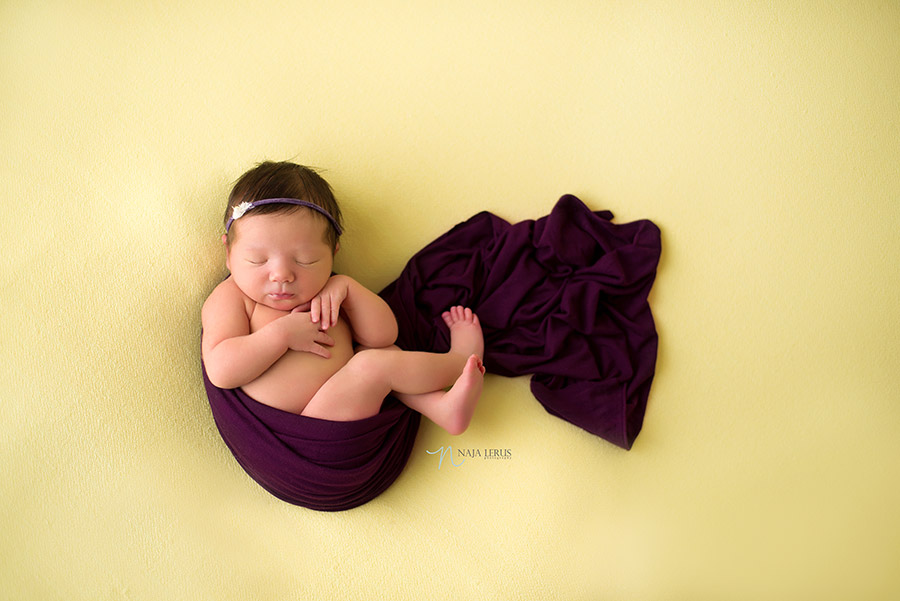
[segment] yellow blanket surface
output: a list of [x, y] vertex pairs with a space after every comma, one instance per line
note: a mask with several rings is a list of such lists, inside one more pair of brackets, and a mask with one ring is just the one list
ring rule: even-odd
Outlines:
[[[762, 6], [709, 2], [241, 2], [3, 2], [0, 6], [0, 460], [0, 599], [523, 599], [596, 600], [888, 599], [900, 597], [900, 388], [900, 277], [900, 9], [895, 3], [851, 2]], [[650, 301], [661, 342], [642, 433], [628, 452], [546, 413], [530, 392], [527, 379], [489, 376], [471, 427], [455, 438], [424, 419], [405, 471], [385, 493], [362, 507], [330, 515], [283, 503], [255, 485], [234, 461], [216, 430], [200, 378], [199, 307], [224, 273], [222, 215], [232, 181], [265, 158], [321, 167], [343, 207], [347, 226], [336, 266], [376, 291], [395, 278], [411, 255], [455, 224], [485, 209], [513, 222], [545, 216], [561, 194], [575, 194], [594, 210], [610, 209], [620, 222], [651, 218], [663, 232], [663, 253]]]

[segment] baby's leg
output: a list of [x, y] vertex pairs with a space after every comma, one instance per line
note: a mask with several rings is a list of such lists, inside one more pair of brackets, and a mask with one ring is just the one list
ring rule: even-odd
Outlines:
[[[470, 384], [473, 379], [481, 376], [480, 370], [464, 369], [470, 356], [475, 355], [480, 368], [480, 358], [483, 352], [483, 338], [477, 317], [468, 309], [455, 307], [442, 315], [451, 332], [451, 347], [449, 353], [406, 352], [396, 348], [384, 349], [367, 349], [358, 353], [339, 371], [322, 386], [304, 410], [303, 415], [336, 421], [350, 421], [372, 416], [379, 411], [382, 400], [392, 391], [405, 395], [416, 395], [439, 391], [458, 383], [448, 400], [466, 398], [480, 394], [480, 388]], [[474, 410], [474, 401], [469, 400], [468, 405]], [[446, 420], [436, 414], [442, 422]], [[430, 406], [435, 403], [423, 403]]]
[[395, 393], [396, 397], [406, 405], [424, 415], [452, 435], [459, 435], [467, 429], [481, 393], [485, 370], [480, 358], [473, 354], [468, 360], [461, 375], [447, 392], [439, 391], [415, 395], [399, 393]]

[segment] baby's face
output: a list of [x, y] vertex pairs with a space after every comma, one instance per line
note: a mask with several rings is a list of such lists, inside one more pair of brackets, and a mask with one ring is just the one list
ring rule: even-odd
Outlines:
[[333, 265], [333, 254], [331, 248], [324, 240], [325, 228], [329, 226], [306, 210], [285, 214], [246, 215], [233, 223], [235, 239], [227, 253], [226, 264], [236, 284], [242, 292], [256, 302], [278, 310], [288, 311], [314, 298], [330, 278]]

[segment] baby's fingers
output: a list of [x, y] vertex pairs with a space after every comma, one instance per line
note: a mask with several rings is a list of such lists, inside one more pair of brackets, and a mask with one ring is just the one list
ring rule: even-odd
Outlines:
[[322, 303], [321, 298], [317, 296], [309, 302], [309, 306], [310, 318], [313, 323], [319, 323], [321, 315], [321, 311]]
[[323, 329], [328, 329], [331, 325], [331, 306], [330, 299], [326, 297], [324, 298], [318, 297], [320, 309], [318, 317], [320, 318], [321, 328]]
[[340, 300], [335, 297], [331, 297], [330, 322], [330, 326], [335, 326], [338, 320], [340, 305]]
[[334, 346], [335, 342], [334, 339], [323, 331], [319, 331], [314, 341], [320, 345], [330, 346]]
[[313, 344], [309, 351], [311, 353], [326, 359], [329, 359], [331, 356], [330, 351], [326, 348], [322, 346], [317, 344]]
[[331, 356], [330, 350], [325, 347], [334, 345], [334, 340], [329, 336], [323, 332], [319, 332], [312, 344], [310, 345], [309, 352], [329, 360]]

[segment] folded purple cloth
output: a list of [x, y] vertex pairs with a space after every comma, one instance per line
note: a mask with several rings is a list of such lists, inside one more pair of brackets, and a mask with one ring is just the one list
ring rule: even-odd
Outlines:
[[452, 229], [412, 257], [402, 274], [380, 294], [392, 308], [400, 327], [399, 347], [409, 350], [447, 351], [450, 339], [439, 314], [452, 305], [468, 305], [478, 316], [485, 334], [485, 366], [488, 372], [508, 376], [532, 374], [531, 390], [548, 412], [628, 450], [641, 428], [657, 356], [657, 335], [647, 297], [653, 283], [661, 251], [659, 229], [649, 220], [613, 225], [610, 211], [592, 212], [576, 196], [563, 195], [547, 217], [511, 224], [485, 211]]
[[210, 382], [204, 368], [203, 377], [215, 422], [224, 441], [244, 470], [266, 490], [283, 501], [321, 511], [339, 511], [353, 508], [372, 500], [389, 487], [402, 471], [412, 450], [421, 416], [390, 396], [384, 402], [380, 413], [367, 419], [347, 422], [330, 421], [289, 413], [257, 402], [240, 389], [219, 389]]
[[[654, 279], [660, 254], [660, 230], [648, 220], [613, 225], [610, 212], [593, 212], [574, 196], [563, 196], [547, 217], [511, 224], [485, 211], [452, 229], [412, 257], [396, 281], [380, 292], [396, 314], [400, 328], [398, 344], [403, 349], [443, 352], [449, 348], [449, 333], [439, 314], [452, 305], [466, 305], [478, 314], [485, 336], [485, 366], [489, 372], [509, 376], [532, 374], [531, 390], [547, 411], [628, 450], [641, 428], [656, 362], [657, 335], [647, 298]], [[316, 510], [339, 511], [362, 505], [380, 494], [399, 476], [411, 453], [421, 416], [389, 396], [376, 416], [352, 422], [334, 422], [288, 413], [259, 403], [239, 389], [223, 390], [211, 385], [204, 370], [204, 380], [214, 419], [225, 442], [245, 471], [265, 489], [282, 500]]]

